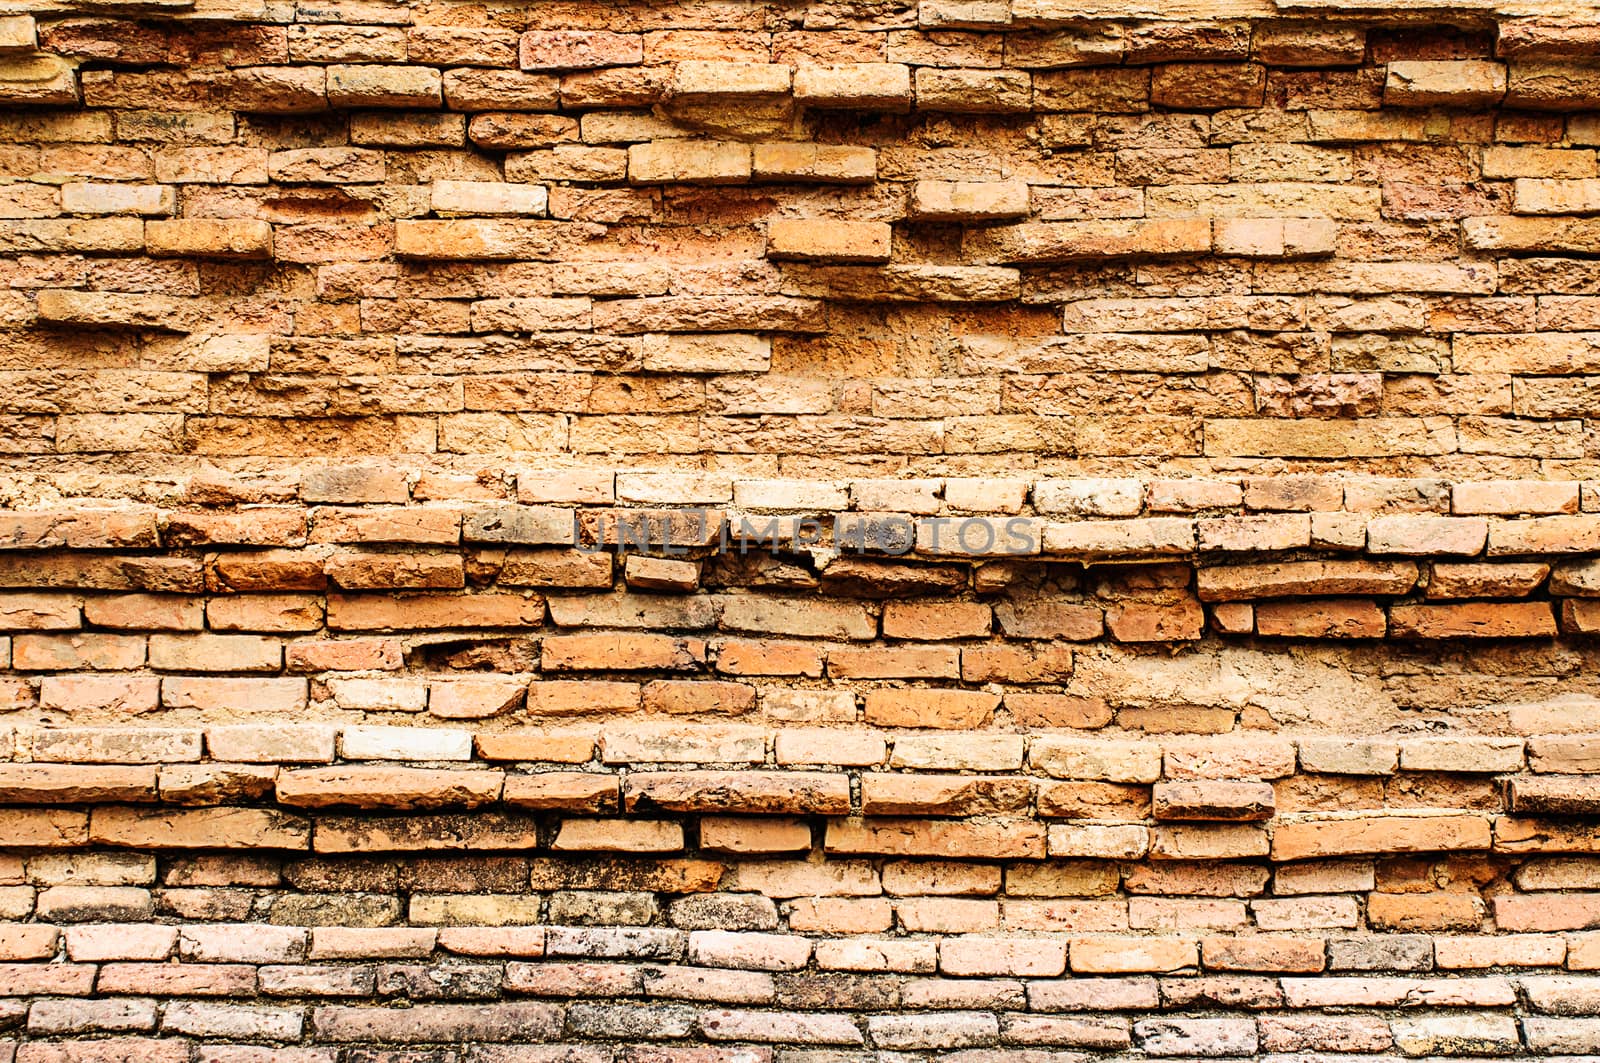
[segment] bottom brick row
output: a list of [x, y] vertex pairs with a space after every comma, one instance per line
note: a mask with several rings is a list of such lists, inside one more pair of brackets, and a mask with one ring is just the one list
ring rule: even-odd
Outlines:
[[[180, 1001], [160, 1005], [150, 1000], [82, 1001], [44, 999], [0, 1011], [9, 1024], [22, 1027], [19, 1041], [0, 1044], [0, 1059], [17, 1063], [463, 1063], [903, 1063], [932, 1058], [978, 1063], [1066, 1063], [1070, 1060], [1260, 1058], [1278, 1063], [1345, 1058], [1367, 1061], [1445, 1057], [1514, 1056], [1593, 1058], [1600, 1045], [1600, 1018], [1517, 1015], [1511, 1009], [1462, 1013], [1434, 1010], [1406, 1015], [1278, 1013], [1234, 1017], [1177, 1012], [1131, 1018], [1094, 1011], [1054, 1014], [961, 1010], [876, 1014], [853, 1011], [804, 1012], [602, 1001], [561, 1005], [539, 1001], [466, 1005], [276, 1007]], [[1222, 987], [1199, 1007], [1226, 1003]]]

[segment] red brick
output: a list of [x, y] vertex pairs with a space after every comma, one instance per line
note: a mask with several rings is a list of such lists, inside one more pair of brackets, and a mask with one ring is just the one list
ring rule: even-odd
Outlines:
[[961, 674], [964, 681], [977, 684], [995, 682], [1022, 684], [1064, 682], [1072, 676], [1075, 652], [1068, 646], [1039, 644], [1007, 645], [990, 643], [963, 647], [961, 651]]
[[829, 675], [835, 678], [865, 679], [886, 678], [958, 678], [960, 674], [961, 651], [955, 647], [907, 645], [874, 645], [829, 647], [827, 653]]
[[0, 596], [0, 630], [24, 631], [33, 630], [71, 630], [80, 627], [81, 611], [78, 596], [63, 594], [32, 594], [4, 593]]
[[474, 807], [499, 800], [504, 777], [499, 771], [469, 770], [447, 770], [393, 767], [355, 767], [342, 766], [284, 771], [277, 777], [277, 802], [291, 807], [318, 808], [345, 806], [363, 808], [428, 809], [451, 807]]
[[1402, 932], [1435, 932], [1449, 930], [1480, 930], [1484, 917], [1483, 902], [1477, 896], [1457, 893], [1407, 894], [1371, 893], [1367, 901], [1368, 924], [1375, 930]]
[[617, 811], [619, 806], [619, 784], [616, 777], [608, 773], [580, 772], [539, 772], [528, 774], [507, 775], [502, 799], [506, 805], [516, 808], [602, 813]]
[[541, 30], [523, 33], [520, 46], [520, 65], [522, 70], [571, 70], [637, 64], [643, 60], [643, 39], [642, 35], [584, 30]]
[[1104, 629], [1102, 610], [1098, 606], [1045, 599], [996, 602], [993, 613], [1002, 632], [1009, 637], [1031, 639], [1062, 639], [1070, 641], [1087, 641], [1099, 638]]
[[20, 671], [122, 670], [140, 668], [145, 662], [145, 638], [139, 635], [117, 635], [98, 633], [81, 633], [69, 635], [19, 635], [12, 642], [12, 667]]
[[1184, 601], [1170, 604], [1147, 604], [1135, 603], [1116, 605], [1107, 610], [1105, 620], [1112, 637], [1120, 642], [1152, 642], [1196, 640], [1202, 636], [1205, 619], [1203, 610], [1197, 602]]
[[374, 595], [330, 595], [328, 599], [328, 627], [333, 630], [384, 630], [411, 631], [438, 628], [504, 628], [515, 629], [541, 626], [544, 616], [544, 602], [540, 597], [498, 593], [480, 593], [467, 596], [455, 594]]
[[54, 675], [45, 677], [40, 681], [39, 702], [42, 709], [61, 711], [73, 714], [110, 713], [122, 716], [135, 716], [155, 711], [159, 703], [160, 680], [152, 676]]
[[1555, 620], [1548, 602], [1515, 602], [1511, 603], [1469, 603], [1445, 605], [1396, 605], [1390, 609], [1391, 635], [1400, 638], [1519, 638], [1548, 637], [1556, 634]]
[[297, 672], [399, 670], [403, 662], [401, 642], [396, 639], [370, 638], [353, 639], [303, 640], [290, 643], [286, 648], [286, 663], [288, 670]]
[[[35, 995], [86, 996], [91, 992], [97, 968], [93, 965], [58, 963], [47, 964], [29, 963], [0, 963], [0, 991], [8, 996], [23, 997]], [[106, 1058], [106, 1063], [127, 1058], [121, 1054]], [[49, 1055], [43, 1055], [41, 1059], [50, 1059]], [[107, 1042], [95, 1042], [101, 1046]]]
[[969, 729], [985, 727], [990, 721], [1000, 702], [999, 696], [972, 691], [925, 689], [884, 689], [868, 691], [866, 703], [866, 719], [869, 724], [892, 727], [923, 727], [953, 729]]
[[526, 684], [520, 680], [508, 678], [480, 678], [472, 677], [429, 683], [428, 710], [434, 716], [450, 719], [480, 719], [503, 715], [521, 709], [526, 692]]
[[1290, 860], [1369, 853], [1456, 852], [1487, 849], [1490, 844], [1489, 822], [1484, 818], [1470, 815], [1454, 815], [1431, 817], [1392, 816], [1278, 824], [1273, 831], [1272, 854], [1275, 860]]
[[992, 615], [989, 605], [979, 603], [949, 602], [889, 602], [884, 607], [883, 632], [886, 637], [926, 640], [957, 639], [987, 636], [991, 631]]
[[726, 639], [716, 645], [716, 670], [732, 675], [781, 676], [799, 676], [818, 677], [822, 674], [823, 656], [820, 648], [808, 643], [758, 639]]
[[102, 967], [98, 987], [101, 992], [124, 994], [146, 994], [162, 996], [241, 996], [253, 993], [256, 988], [256, 969], [245, 964], [164, 963], [109, 963]]
[[1004, 703], [1018, 725], [1026, 727], [1095, 729], [1106, 726], [1112, 719], [1112, 710], [1101, 698], [1062, 694], [1008, 692], [1004, 697]]
[[1492, 902], [1496, 925], [1501, 931], [1524, 932], [1542, 932], [1589, 929], [1600, 926], [1600, 894], [1584, 893], [1551, 893], [1532, 895], [1504, 895], [1495, 897]]
[[84, 618], [95, 626], [134, 631], [199, 630], [203, 628], [203, 602], [197, 598], [161, 595], [124, 595], [104, 597], [90, 597], [84, 601]]
[[689, 670], [705, 662], [705, 647], [702, 641], [678, 639], [671, 636], [639, 633], [635, 634], [590, 634], [547, 636], [541, 644], [541, 668], [545, 671], [608, 671]]
[[1253, 565], [1225, 565], [1201, 568], [1197, 572], [1198, 593], [1202, 602], [1225, 602], [1262, 597], [1320, 597], [1371, 594], [1394, 596], [1408, 592], [1416, 583], [1419, 567], [1407, 560], [1301, 560]]
[[596, 714], [601, 715], [637, 712], [641, 703], [641, 689], [639, 684], [632, 682], [541, 680], [530, 685], [527, 696], [527, 710], [530, 716], [562, 716]]
[[1255, 606], [1255, 630], [1259, 635], [1301, 638], [1381, 638], [1385, 634], [1387, 622], [1384, 611], [1373, 601], [1361, 599], [1343, 599], [1309, 602], [1258, 602]]
[[643, 707], [646, 712], [676, 715], [698, 715], [705, 714], [722, 716], [741, 715], [755, 708], [755, 689], [747, 684], [709, 680], [657, 680], [646, 684], [643, 689]]
[[17, 1053], [17, 1063], [188, 1063], [190, 1056], [189, 1043], [173, 1040], [159, 1040], [128, 1036], [88, 1041], [67, 1041], [56, 1043], [33, 1043], [20, 1046]]
[[327, 583], [321, 558], [296, 550], [223, 553], [208, 563], [206, 572], [208, 589], [214, 592], [243, 592], [321, 591]]
[[309, 595], [243, 595], [209, 599], [206, 608], [207, 621], [212, 630], [219, 631], [290, 633], [313, 632], [322, 628], [323, 612], [321, 601]]
[[185, 810], [148, 810], [109, 807], [95, 809], [91, 816], [89, 832], [91, 840], [99, 844], [137, 848], [176, 849], [223, 848], [307, 849], [310, 843], [310, 824], [298, 817], [262, 809], [216, 808]]
[[1151, 103], [1182, 109], [1214, 110], [1233, 107], [1260, 107], [1263, 101], [1266, 82], [1266, 68], [1256, 64], [1211, 62], [1162, 64], [1153, 68], [1150, 92]]
[[897, 819], [831, 820], [827, 830], [826, 849], [833, 853], [923, 856], [998, 858], [1043, 858], [1045, 851], [1045, 834], [1042, 826], [1029, 821], [949, 822]]

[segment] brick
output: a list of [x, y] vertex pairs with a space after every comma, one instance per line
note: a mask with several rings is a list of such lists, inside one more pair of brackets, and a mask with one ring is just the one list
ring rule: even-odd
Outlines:
[[1151, 782], [1160, 777], [1162, 766], [1160, 750], [1144, 743], [1129, 741], [1109, 741], [1049, 736], [1039, 736], [1030, 743], [1029, 760], [1031, 765], [1055, 777], [1105, 780], [1119, 782]]
[[286, 678], [246, 678], [166, 677], [161, 681], [162, 704], [169, 709], [192, 709], [204, 711], [242, 711], [296, 714], [304, 711], [307, 701], [307, 684], [304, 679]]
[[927, 221], [968, 222], [988, 220], [1009, 220], [1024, 217], [1028, 214], [1028, 185], [1020, 182], [924, 181], [919, 181], [913, 186], [908, 211], [912, 218]]
[[264, 259], [272, 256], [272, 229], [266, 222], [246, 220], [186, 219], [166, 221], [157, 220], [146, 223], [146, 251], [153, 256], [189, 256], [237, 259]]
[[1411, 590], [1419, 576], [1415, 563], [1402, 561], [1330, 560], [1212, 567], [1200, 568], [1197, 574], [1197, 593], [1202, 601], [1230, 601], [1294, 596], [1403, 595]]
[[1454, 485], [1452, 491], [1452, 510], [1458, 514], [1543, 514], [1576, 513], [1578, 504], [1578, 484], [1566, 482], [1513, 481], [1486, 481]]
[[430, 684], [428, 694], [428, 709], [432, 715], [448, 719], [478, 719], [502, 715], [520, 709], [526, 692], [526, 687], [521, 681], [513, 679], [458, 679], [453, 681]]
[[968, 856], [1039, 858], [1046, 852], [1043, 828], [1027, 823], [1007, 824], [1003, 822], [973, 824], [891, 819], [872, 820], [832, 820], [828, 826], [826, 845], [827, 851], [845, 854], [920, 855], [938, 854], [957, 858]]
[[1346, 599], [1307, 603], [1259, 603], [1254, 610], [1254, 631], [1263, 636], [1306, 638], [1382, 638], [1386, 631], [1387, 622], [1382, 609], [1372, 601]]
[[420, 713], [426, 709], [428, 691], [423, 682], [388, 678], [348, 678], [340, 677], [326, 680], [327, 690], [336, 706], [342, 709], [358, 711]]
[[1100, 937], [1074, 937], [1069, 940], [1068, 956], [1072, 971], [1079, 974], [1116, 974], [1177, 971], [1198, 966], [1199, 954], [1197, 942], [1192, 940]]
[[850, 810], [849, 778], [841, 774], [808, 773], [800, 772], [763, 773], [745, 772], [643, 772], [630, 774], [624, 788], [625, 807], [631, 812], [637, 811], [816, 814], [842, 815]]
[[1478, 603], [1396, 606], [1390, 610], [1391, 636], [1404, 638], [1525, 638], [1550, 636], [1556, 633], [1555, 620], [1547, 603], [1527, 602], [1523, 603]]
[[128, 677], [87, 674], [83, 675], [54, 675], [43, 677], [40, 682], [39, 701], [42, 708], [78, 713], [101, 711], [135, 715], [151, 712], [158, 708], [160, 681], [152, 677]]
[[0, 799], [8, 804], [134, 802], [155, 800], [155, 768], [102, 767], [89, 765], [0, 764]]
[[1440, 851], [1457, 852], [1488, 848], [1488, 822], [1481, 817], [1466, 815], [1447, 815], [1435, 817], [1387, 816], [1383, 817], [1279, 824], [1273, 832], [1273, 858], [1285, 860], [1367, 853], [1394, 853]]
[[1507, 76], [1505, 64], [1477, 60], [1454, 61], [1405, 61], [1388, 63], [1383, 95], [1385, 104], [1404, 107], [1454, 106], [1474, 106], [1497, 103], [1506, 94]]
[[867, 722], [878, 726], [927, 727], [966, 729], [984, 726], [990, 721], [1000, 702], [999, 696], [969, 691], [901, 689], [868, 691], [865, 712]]
[[203, 624], [203, 606], [200, 600], [177, 596], [155, 595], [124, 595], [108, 598], [90, 598], [84, 602], [84, 618], [97, 626], [126, 630], [199, 630]]
[[1179, 821], [1242, 821], [1270, 819], [1275, 811], [1275, 799], [1271, 785], [1266, 783], [1212, 781], [1194, 782], [1157, 783], [1153, 790], [1153, 809], [1156, 820]]
[[768, 223], [767, 257], [773, 259], [819, 262], [858, 263], [885, 263], [890, 258], [891, 230], [887, 224], [873, 222], [774, 219]]
[[1405, 770], [1471, 772], [1506, 772], [1521, 771], [1524, 761], [1524, 742], [1518, 738], [1442, 738], [1404, 739], [1400, 745], [1400, 767]]
[[149, 641], [149, 666], [156, 670], [242, 672], [277, 672], [282, 667], [283, 653], [280, 642], [271, 638], [243, 635], [198, 635], [153, 635]]
[[1204, 627], [1204, 613], [1198, 602], [1185, 601], [1171, 604], [1143, 604], [1135, 603], [1114, 605], [1105, 612], [1105, 623], [1112, 637], [1118, 641], [1132, 643], [1193, 640], [1200, 638]]
[[1024, 742], [1021, 736], [995, 735], [935, 735], [903, 735], [895, 739], [891, 767], [929, 770], [956, 770], [1003, 771], [1020, 769], [1023, 760]]
[[356, 726], [344, 728], [340, 734], [339, 745], [341, 756], [353, 760], [418, 760], [429, 761], [470, 760], [472, 756], [472, 736], [469, 732], [419, 727]]
[[278, 776], [276, 784], [277, 801], [286, 806], [313, 808], [352, 806], [360, 808], [410, 808], [427, 809], [457, 806], [472, 807], [498, 800], [504, 776], [494, 771], [451, 771], [431, 769], [330, 767], [285, 771]]
[[611, 775], [582, 772], [541, 772], [536, 774], [507, 776], [502, 799], [508, 806], [527, 809], [596, 812], [615, 812], [619, 806], [619, 787], [616, 779]]
[[1470, 563], [1459, 564], [1437, 563], [1432, 566], [1425, 593], [1430, 598], [1525, 597], [1538, 588], [1552, 572], [1550, 566], [1539, 563], [1522, 564]]
[[966, 239], [967, 253], [983, 261], [1019, 263], [1069, 262], [1129, 256], [1182, 256], [1209, 252], [1213, 242], [1210, 223], [1202, 219], [1174, 219], [1154, 221], [1113, 221], [1035, 222], [976, 231]]
[[522, 70], [577, 70], [636, 64], [643, 60], [643, 38], [636, 34], [572, 30], [536, 30], [522, 34], [519, 47], [519, 64]]
[[1395, 515], [1375, 518], [1368, 524], [1368, 549], [1375, 553], [1472, 555], [1482, 551], [1487, 538], [1488, 523], [1480, 518]]
[[641, 686], [632, 682], [542, 680], [529, 686], [527, 697], [527, 707], [530, 714], [537, 716], [564, 716], [577, 714], [627, 712], [637, 711], [641, 703]]
[[875, 180], [877, 172], [877, 157], [874, 149], [840, 145], [821, 145], [809, 143], [776, 142], [754, 144], [752, 162], [752, 177], [757, 180], [799, 181], [834, 184], [868, 184]]
[[918, 110], [960, 113], [997, 114], [1026, 112], [1029, 108], [1032, 97], [1030, 79], [1022, 72], [918, 67], [915, 71], [915, 97]]
[[983, 637], [991, 632], [991, 609], [984, 603], [938, 602], [889, 602], [884, 607], [883, 628], [886, 638], [912, 638], [932, 640]]
[[301, 818], [268, 810], [236, 808], [213, 808], [171, 811], [108, 807], [96, 809], [90, 819], [90, 838], [97, 843], [135, 848], [251, 848], [298, 850], [310, 847], [310, 825]]
[[81, 619], [80, 603], [75, 596], [47, 594], [13, 594], [0, 594], [0, 622], [6, 630], [17, 631], [40, 630], [69, 630], [79, 628]]
[[903, 112], [910, 109], [912, 98], [911, 68], [903, 63], [803, 64], [794, 71], [793, 91], [796, 101], [811, 108], [841, 108]]
[[669, 852], [683, 849], [683, 830], [677, 823], [654, 821], [591, 820], [567, 819], [563, 821], [552, 848], [558, 851], [606, 851]]
[[669, 141], [657, 144], [634, 145], [628, 149], [628, 179], [632, 184], [675, 183], [724, 184], [742, 183], [750, 179], [752, 170], [751, 149], [746, 145], [731, 142], [699, 141]]
[[73, 728], [69, 729], [42, 729], [33, 733], [33, 754], [34, 760], [116, 764], [177, 762], [198, 760], [201, 753], [201, 732], [192, 730], [168, 729]]

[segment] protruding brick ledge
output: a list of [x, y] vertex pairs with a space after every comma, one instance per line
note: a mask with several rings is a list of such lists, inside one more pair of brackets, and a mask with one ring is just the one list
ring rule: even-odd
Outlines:
[[[309, 635], [466, 628], [657, 629], [889, 644], [874, 648], [808, 647], [692, 649], [683, 663], [738, 674], [823, 675], [839, 678], [960, 678], [969, 682], [1044, 681], [1070, 668], [1070, 652], [1013, 659], [990, 639], [1147, 643], [1230, 637], [1415, 640], [1589, 636], [1600, 628], [1600, 510], [1591, 483], [1548, 481], [1470, 482], [1297, 476], [1226, 479], [1086, 479], [762, 480], [679, 473], [529, 472], [470, 478], [385, 466], [349, 466], [278, 476], [196, 478], [173, 508], [101, 500], [0, 514], [0, 629], [19, 633], [17, 669], [136, 668], [147, 662], [158, 671], [278, 672], [286, 663], [279, 636], [303, 636], [288, 646], [291, 672], [398, 667], [393, 647], [306, 641]], [[51, 656], [57, 640], [21, 632], [100, 630], [94, 651]], [[544, 669], [606, 668], [552, 659], [549, 641]], [[1078, 584], [1047, 591], [1040, 582], [1059, 575]], [[155, 687], [126, 696], [154, 703]]]

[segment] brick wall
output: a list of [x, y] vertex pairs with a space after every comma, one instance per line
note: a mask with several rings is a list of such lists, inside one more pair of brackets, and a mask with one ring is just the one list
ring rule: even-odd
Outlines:
[[0, 8], [0, 951], [0, 1061], [23, 1063], [1077, 1063], [1184, 1057], [1272, 1061], [1600, 1055], [1600, 467], [1600, 31], [1586, 6], [1235, 1], [1198, 4], [951, 0], [822, 3], [157, 0], [128, 4], [26, 0]]

